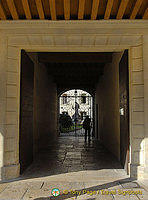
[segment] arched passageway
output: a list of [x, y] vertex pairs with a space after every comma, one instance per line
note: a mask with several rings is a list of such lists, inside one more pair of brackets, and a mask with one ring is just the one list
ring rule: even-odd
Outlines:
[[[120, 92], [120, 90], [127, 80], [121, 80], [121, 88], [119, 80], [120, 62], [122, 57], [122, 53], [59, 53], [36, 53], [38, 54], [27, 53], [22, 51], [21, 90], [20, 141], [20, 156], [21, 172], [26, 176], [43, 176], [66, 173], [73, 171], [106, 169], [121, 168], [125, 167], [128, 171], [127, 167], [128, 163], [128, 134], [124, 138], [126, 129], [122, 130], [122, 135], [126, 142], [126, 146], [121, 153], [123, 143], [120, 142], [121, 136], [120, 116], [119, 112], [120, 106], [120, 94], [123, 98], [123, 93], [127, 88]], [[70, 128], [74, 134], [62, 134], [63, 130], [60, 125], [59, 120], [59, 114], [63, 113], [70, 116], [72, 123]], [[84, 132], [82, 125], [86, 115], [90, 116], [92, 125], [91, 140], [85, 143], [84, 136]], [[129, 71], [127, 70], [125, 74], [125, 78]], [[126, 116], [126, 124], [128, 124], [128, 119]], [[129, 68], [127, 62], [125, 67]], [[29, 116], [30, 120], [25, 119]], [[28, 71], [32, 70], [32, 74]], [[30, 77], [26, 75], [30, 73]], [[122, 166], [120, 163], [122, 160]], [[32, 162], [33, 164], [29, 167]]]

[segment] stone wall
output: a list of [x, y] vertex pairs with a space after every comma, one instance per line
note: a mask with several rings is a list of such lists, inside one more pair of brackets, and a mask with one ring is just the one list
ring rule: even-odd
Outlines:
[[129, 130], [129, 71], [128, 54], [128, 50], [125, 50], [120, 61], [119, 66], [119, 86], [120, 104], [120, 162], [122, 166], [127, 172], [129, 175], [129, 147], [130, 143]]
[[[143, 109], [144, 111], [144, 124], [139, 131], [139, 136], [143, 135], [142, 136], [143, 139], [143, 137], [145, 138], [144, 141], [144, 153], [143, 157], [144, 163], [144, 168], [145, 178], [148, 178], [148, 35], [145, 35], [143, 38], [143, 69], [145, 71], [141, 72], [144, 73], [144, 104], [139, 105], [142, 111]], [[145, 135], [141, 134], [140, 133], [142, 132], [142, 128], [145, 129]]]
[[53, 82], [52, 78], [48, 73], [47, 67], [43, 64], [39, 63], [37, 54], [33, 54], [22, 51], [21, 68], [21, 82], [20, 95], [21, 99], [20, 110], [20, 144], [19, 148], [20, 152], [20, 156], [21, 172], [23, 172], [31, 163], [36, 156], [39, 151], [43, 148], [47, 148], [47, 145], [56, 138], [57, 134], [56, 130], [57, 128], [57, 97], [56, 86]]
[[57, 98], [57, 90], [55, 82], [54, 84], [52, 78], [48, 72], [47, 68], [44, 64], [37, 63], [35, 66], [35, 71], [34, 86], [35, 84], [34, 92], [35, 90], [34, 97], [34, 132], [35, 142], [34, 149], [35, 153], [41, 148], [46, 148], [46, 145], [52, 140], [56, 138], [57, 134], [57, 105], [58, 107]]
[[1, 71], [0, 76], [1, 85], [0, 94], [1, 103], [0, 118], [0, 128], [2, 137], [1, 138], [1, 145], [2, 151], [1, 162], [2, 166], [1, 171], [1, 178], [4, 179], [10, 179], [16, 177], [18, 177], [20, 173], [19, 154], [19, 121], [20, 99], [20, 71], [21, 51], [17, 48], [12, 48], [11, 46], [9, 50], [8, 45], [8, 38], [6, 35], [2, 35], [0, 55], [1, 53], [0, 66]]
[[33, 116], [33, 112], [34, 100], [33, 96], [34, 90], [34, 64], [27, 55], [24, 51], [22, 51], [21, 62], [21, 77], [20, 96], [20, 132], [19, 136], [20, 140], [19, 145], [19, 156], [21, 169], [21, 173], [32, 163], [33, 159], [33, 122], [34, 124]]
[[100, 139], [106, 147], [108, 149], [118, 158], [119, 161], [120, 157], [120, 125], [119, 104], [119, 62], [121, 58], [122, 53], [114, 53], [113, 55], [113, 59], [111, 64], [106, 64], [106, 65], [104, 69], [104, 74], [101, 78], [97, 86], [96, 93], [96, 103], [98, 104], [99, 122], [99, 137]]

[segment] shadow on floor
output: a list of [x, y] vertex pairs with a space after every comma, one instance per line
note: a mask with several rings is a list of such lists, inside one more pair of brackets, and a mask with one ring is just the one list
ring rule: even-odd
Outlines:
[[[123, 185], [122, 184], [130, 183], [134, 183], [134, 187], [132, 184], [130, 188], [130, 189], [137, 188], [137, 189], [139, 188], [140, 189], [141, 188], [139, 184], [133, 181], [136, 179], [132, 179], [128, 178], [127, 179], [123, 179], [111, 182], [108, 183], [95, 186], [86, 188], [79, 190], [76, 191], [81, 192], [81, 194], [78, 196], [84, 195], [84, 193], [82, 192], [83, 190], [90, 191], [96, 191], [104, 189], [108, 189], [119, 185], [119, 184]], [[58, 200], [62, 200], [74, 197], [78, 197], [74, 194], [69, 193], [67, 194], [60, 194], [59, 196], [55, 197], [52, 196], [48, 197], [42, 197], [36, 198], [33, 200], [56, 200], [54, 199]], [[96, 198], [89, 198], [91, 199], [86, 199], [88, 200], [92, 200]], [[123, 188], [124, 190], [124, 187]]]
[[25, 178], [42, 177], [56, 175], [73, 172], [76, 172], [88, 170], [114, 169], [122, 169], [122, 167], [113, 154], [111, 154], [107, 149], [106, 150], [102, 144], [95, 140], [93, 140], [90, 142], [84, 142], [84, 138], [82, 137], [74, 138], [76, 137], [62, 137], [61, 139], [60, 137], [58, 143], [50, 145], [45, 149], [44, 149], [39, 153], [37, 158], [35, 159], [33, 163], [25, 172], [21, 177], [27, 179]]
[[99, 142], [93, 139], [89, 142], [85, 142], [83, 137], [78, 137], [71, 136], [67, 137], [59, 137], [58, 141], [55, 143], [49, 145], [45, 148], [40, 151], [31, 166], [29, 166], [27, 170], [17, 179], [9, 181], [9, 182], [13, 181], [30, 179], [34, 178], [38, 178], [50, 176], [62, 175], [73, 172], [78, 172], [91, 170], [112, 169], [123, 169], [121, 165], [117, 160], [114, 155], [110, 152]]

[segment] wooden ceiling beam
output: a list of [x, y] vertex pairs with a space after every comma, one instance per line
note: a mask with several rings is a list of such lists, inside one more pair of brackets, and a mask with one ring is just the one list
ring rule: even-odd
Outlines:
[[0, 19], [5, 20], [7, 19], [4, 9], [1, 2], [0, 3]]
[[123, 18], [127, 5], [129, 1], [130, 0], [121, 0], [121, 1], [117, 15], [116, 19], [118, 19], [118, 20]]
[[69, 20], [70, 18], [70, 0], [64, 0], [64, 14], [65, 20]]
[[22, 3], [24, 10], [26, 18], [26, 19], [31, 20], [32, 18], [30, 9], [29, 5], [28, 0], [22, 0]]
[[51, 18], [52, 20], [56, 20], [56, 9], [55, 0], [49, 0], [50, 8]]
[[136, 16], [142, 4], [143, 0], [137, 0], [134, 7], [130, 17], [130, 19], [135, 19]]
[[85, 4], [85, 0], [79, 0], [79, 6], [78, 15], [78, 19], [81, 20], [84, 18], [84, 14]]
[[92, 20], [96, 20], [98, 11], [99, 5], [100, 0], [93, 0], [92, 7], [91, 18]]
[[7, 0], [7, 4], [10, 11], [11, 15], [14, 20], [18, 20], [19, 18], [19, 16], [14, 3], [14, 0]]
[[113, 5], [114, 0], [108, 0], [106, 9], [104, 17], [105, 20], [109, 19], [110, 17], [111, 12]]
[[143, 19], [148, 19], [148, 8], [147, 8], [143, 16]]
[[38, 12], [39, 16], [39, 17], [41, 20], [45, 19], [45, 16], [42, 2], [41, 0], [35, 0]]

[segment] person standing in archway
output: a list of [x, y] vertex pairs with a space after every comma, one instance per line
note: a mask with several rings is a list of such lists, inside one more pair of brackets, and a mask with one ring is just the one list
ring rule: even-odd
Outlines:
[[85, 142], [87, 139], [87, 134], [88, 136], [88, 141], [90, 141], [90, 137], [91, 125], [91, 120], [88, 115], [87, 115], [83, 123], [83, 127], [85, 130]]

